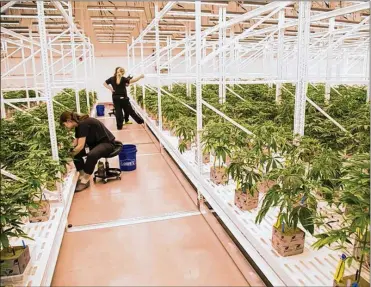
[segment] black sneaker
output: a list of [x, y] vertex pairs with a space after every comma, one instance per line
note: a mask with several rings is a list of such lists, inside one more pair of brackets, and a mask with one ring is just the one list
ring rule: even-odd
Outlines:
[[79, 182], [76, 187], [75, 192], [76, 194], [76, 192], [80, 192], [89, 187], [90, 185], [90, 179], [88, 182], [84, 184], [84, 183]]

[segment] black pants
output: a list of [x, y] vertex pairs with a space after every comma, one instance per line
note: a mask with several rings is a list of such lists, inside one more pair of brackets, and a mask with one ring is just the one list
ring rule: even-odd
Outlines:
[[[113, 104], [115, 109], [115, 113], [117, 128], [122, 129], [124, 117], [126, 122], [130, 121], [129, 120], [129, 116], [131, 116], [138, 124], [142, 124], [144, 122], [142, 118], [136, 114], [136, 113], [133, 109], [130, 103], [130, 99], [127, 97], [120, 98], [118, 95], [117, 97], [113, 97]], [[123, 113], [124, 110], [124, 115]]]
[[[87, 155], [84, 149], [74, 157], [73, 161], [77, 170], [78, 171], [85, 170], [83, 171], [87, 174], [92, 174], [99, 159], [109, 156], [114, 150], [114, 144], [112, 143], [101, 143], [96, 146], [92, 149], [90, 151]], [[87, 156], [86, 161], [85, 163], [83, 157]]]

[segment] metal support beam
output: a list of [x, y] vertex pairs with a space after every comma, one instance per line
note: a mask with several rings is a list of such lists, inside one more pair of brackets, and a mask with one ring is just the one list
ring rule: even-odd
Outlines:
[[306, 95], [308, 83], [308, 60], [309, 44], [310, 22], [310, 16], [311, 2], [305, 1], [300, 1], [299, 4], [299, 20], [298, 33], [299, 31], [298, 40], [298, 48], [297, 71], [297, 77], [296, 90], [295, 101], [294, 124], [294, 135], [304, 136], [305, 113]]
[[157, 82], [157, 91], [158, 101], [159, 129], [162, 130], [162, 113], [161, 94], [161, 90], [160, 69], [160, 49], [159, 28], [159, 22], [160, 16], [159, 11], [158, 2], [155, 2], [155, 28], [156, 48], [156, 62]]
[[196, 144], [197, 148], [197, 162], [199, 169], [200, 174], [202, 174], [202, 153], [201, 138], [203, 126], [202, 117], [202, 96], [201, 75], [202, 71], [201, 70], [202, 66], [201, 65], [201, 5], [200, 1], [195, 1], [195, 8], [196, 16], [195, 14], [196, 49], [196, 94], [197, 124]]
[[[283, 75], [283, 67], [284, 47], [284, 29], [282, 29], [283, 24], [284, 26], [285, 18], [285, 11], [281, 10], [278, 15], [279, 19], [278, 24], [279, 31], [278, 36], [278, 41], [277, 62], [277, 79], [281, 80]], [[277, 82], [276, 87], [276, 95], [275, 99], [277, 104], [281, 104], [281, 88], [282, 84]]]
[[44, 79], [44, 95], [47, 99], [46, 103], [47, 103], [48, 118], [50, 138], [51, 144], [52, 154], [52, 158], [57, 161], [59, 160], [57, 142], [55, 127], [54, 113], [53, 104], [52, 100], [53, 100], [51, 88], [50, 84], [50, 76], [48, 58], [48, 53], [47, 48], [48, 48], [46, 31], [44, 13], [44, 1], [37, 1], [38, 23], [39, 31], [40, 35], [41, 55], [42, 66], [44, 71], [43, 75]]
[[[71, 29], [70, 32], [71, 50], [72, 54], [73, 78], [75, 82], [75, 88], [74, 86], [75, 93], [76, 109], [77, 113], [80, 113], [81, 111], [79, 95], [77, 80], [77, 75], [76, 54], [75, 35], [73, 29]], [[66, 20], [69, 19], [69, 21], [73, 22], [72, 4], [69, 0], [68, 5], [68, 17], [64, 16]], [[57, 8], [62, 4], [55, 2], [57, 1], [53, 1], [53, 3]], [[62, 6], [62, 10], [65, 12], [63, 8]]]
[[329, 21], [329, 28], [328, 45], [327, 54], [326, 73], [326, 79], [327, 81], [325, 87], [325, 102], [329, 104], [330, 96], [331, 86], [328, 81], [331, 79], [332, 73], [332, 51], [331, 44], [333, 41], [334, 36], [333, 32], [335, 27], [335, 18], [330, 18]]

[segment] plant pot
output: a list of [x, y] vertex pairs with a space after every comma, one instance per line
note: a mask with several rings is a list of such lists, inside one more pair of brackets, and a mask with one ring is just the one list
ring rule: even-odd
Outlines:
[[272, 241], [272, 245], [275, 250], [283, 257], [295, 255], [303, 253], [304, 249], [305, 233], [300, 229], [287, 231], [284, 233], [279, 229], [273, 226]]
[[210, 172], [210, 178], [212, 182], [218, 185], [223, 184], [221, 185], [225, 185], [228, 181], [228, 177], [227, 175], [226, 168], [225, 167], [211, 167]]
[[170, 129], [170, 136], [176, 136], [175, 131], [175, 129]]
[[269, 180], [264, 180], [262, 181], [257, 184], [257, 188], [260, 193], [267, 193], [269, 189], [273, 187], [275, 185], [275, 181]]
[[[347, 281], [350, 280], [350, 284], [351, 284], [355, 281], [355, 274], [352, 275], [344, 276], [340, 282], [338, 283], [335, 281], [333, 281], [333, 287], [343, 287], [348, 286]], [[365, 278], [361, 277], [360, 281], [358, 286], [361, 287], [369, 287], [370, 285], [370, 284]], [[348, 285], [350, 286], [352, 285]]]
[[179, 144], [184, 143], [186, 144], [186, 150], [191, 150], [191, 141], [184, 141], [183, 139], [179, 139]]
[[235, 205], [242, 210], [251, 210], [258, 207], [259, 199], [259, 194], [258, 192], [254, 192], [253, 196], [248, 190], [246, 193], [243, 193], [241, 189], [235, 191]]
[[49, 220], [50, 214], [50, 205], [48, 201], [46, 200], [42, 200], [38, 208], [30, 208], [29, 210], [30, 214], [29, 219], [30, 223], [44, 222]]
[[[203, 153], [202, 156], [202, 163], [206, 164], [210, 162], [210, 153]], [[195, 161], [198, 162], [197, 151], [196, 149], [195, 154]]]
[[163, 130], [168, 131], [170, 130], [170, 125], [168, 123], [164, 123], [164, 121], [162, 126]]
[[[29, 247], [24, 248], [23, 246], [17, 246], [12, 248], [6, 248], [1, 251], [1, 262], [0, 260], [1, 277], [5, 276], [9, 276], [22, 275], [25, 270], [30, 260], [30, 254]], [[14, 254], [13, 252], [14, 249]]]

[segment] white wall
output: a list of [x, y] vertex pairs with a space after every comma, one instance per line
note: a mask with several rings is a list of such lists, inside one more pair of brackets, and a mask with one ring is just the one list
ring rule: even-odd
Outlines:
[[[120, 66], [128, 70], [128, 61], [127, 57], [96, 57], [95, 71], [92, 71], [92, 76], [89, 80], [89, 88], [97, 91], [99, 101], [106, 102], [110, 102], [112, 99], [110, 91], [103, 86], [104, 81], [113, 75], [116, 67]], [[238, 71], [236, 68], [237, 65], [230, 65], [231, 61], [227, 58], [226, 62], [229, 67], [226, 72], [230, 77], [237, 76], [244, 72], [260, 74], [264, 72], [263, 59], [258, 59], [254, 62], [244, 66], [243, 71]], [[2, 80], [1, 85], [2, 89], [9, 87], [15, 87], [24, 89], [25, 83], [23, 75], [23, 67], [21, 65], [12, 75], [21, 75], [20, 79], [14, 80]], [[156, 85], [157, 81], [155, 68], [153, 66], [145, 68], [144, 73], [148, 76], [140, 82], [152, 85]], [[325, 81], [326, 66], [326, 62], [321, 62], [310, 71], [310, 76], [322, 77]], [[284, 66], [284, 77], [295, 77], [297, 68], [296, 65], [296, 59], [291, 59], [289, 66]], [[362, 73], [364, 64], [360, 63], [354, 66], [347, 76], [353, 75], [356, 79], [361, 80], [365, 79]], [[180, 56], [172, 65], [174, 68], [178, 63], [182, 63], [179, 66], [173, 69], [173, 73], [179, 73], [186, 74], [186, 66], [184, 62], [184, 58]], [[26, 66], [28, 77], [28, 86], [33, 86], [33, 75], [32, 62], [30, 60]], [[276, 75], [276, 62], [274, 58], [268, 67], [265, 67], [265, 72], [274, 76]], [[212, 60], [207, 67], [203, 67], [203, 73], [217, 76], [217, 72], [213, 72]], [[84, 81], [84, 64], [77, 67], [77, 74], [80, 81]], [[8, 64], [10, 68], [19, 63], [20, 59], [9, 59]], [[39, 73], [42, 69], [40, 60], [36, 59], [35, 67]], [[4, 62], [2, 62], [1, 69], [3, 74], [7, 69]], [[334, 66], [332, 77], [337, 77], [337, 67]], [[132, 73], [135, 76], [142, 72], [140, 68]], [[54, 79], [63, 79], [63, 74], [59, 73]], [[42, 76], [39, 76], [37, 80], [40, 83], [44, 82]], [[78, 85], [78, 89], [82, 89], [86, 86], [83, 83]], [[53, 71], [57, 71], [61, 66], [60, 62]], [[162, 85], [170, 84], [170, 81], [162, 81]], [[139, 56], [135, 62], [137, 63], [141, 62]], [[195, 65], [195, 59], [192, 57], [192, 65]], [[72, 73], [66, 77], [72, 79]], [[178, 81], [185, 81], [185, 79], [178, 79]], [[55, 88], [54, 93], [60, 90]], [[67, 64], [71, 59], [66, 59]], [[72, 88], [75, 83], [71, 83]]]

